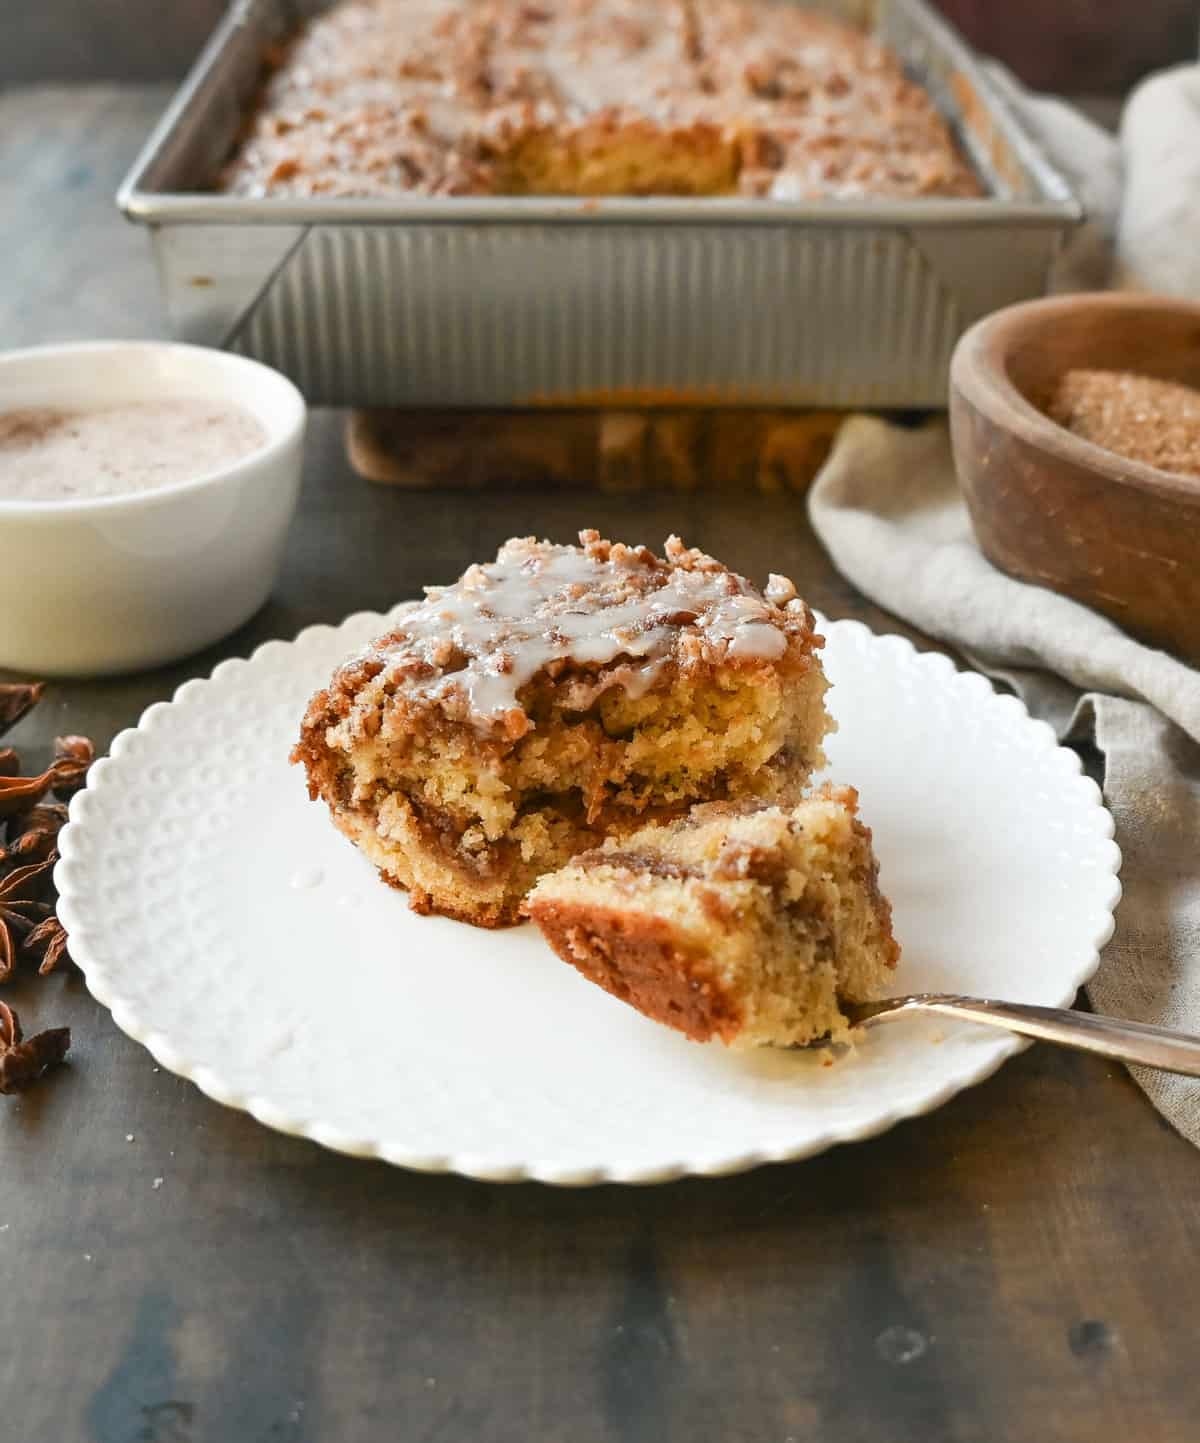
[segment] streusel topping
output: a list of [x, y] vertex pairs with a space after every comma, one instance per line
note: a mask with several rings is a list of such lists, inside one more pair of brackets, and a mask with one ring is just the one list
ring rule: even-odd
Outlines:
[[[562, 193], [739, 193], [791, 200], [819, 197], [978, 195], [980, 188], [928, 93], [907, 77], [895, 53], [850, 25], [782, 0], [344, 0], [311, 22], [277, 55], [259, 107], [220, 186], [250, 196]], [[624, 144], [645, 144], [650, 132], [666, 138], [678, 153], [671, 171], [631, 169], [627, 191], [599, 181], [594, 161]], [[566, 166], [557, 180], [544, 168], [521, 171], [521, 146], [545, 137], [553, 143], [550, 167]], [[564, 191], [565, 175], [583, 188]]]
[[578, 548], [523, 538], [506, 542], [494, 562], [473, 566], [452, 586], [427, 588], [426, 598], [402, 612], [394, 629], [363, 654], [380, 684], [430, 701], [465, 699], [470, 719], [485, 727], [519, 708], [518, 692], [543, 669], [556, 678], [570, 667], [591, 672], [624, 661], [606, 680], [636, 695], [651, 687], [668, 661], [684, 668], [716, 663], [752, 666], [779, 661], [793, 637], [812, 638], [812, 615], [787, 579], [773, 576], [765, 594], [718, 562], [670, 537], [663, 560], [646, 548], [604, 542], [595, 531], [583, 531]]

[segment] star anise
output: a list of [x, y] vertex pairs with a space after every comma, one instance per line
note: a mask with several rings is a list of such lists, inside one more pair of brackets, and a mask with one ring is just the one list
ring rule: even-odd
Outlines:
[[51, 787], [55, 780], [55, 768], [52, 766], [36, 777], [0, 776], [0, 818], [14, 816], [35, 806]]
[[0, 879], [0, 905], [21, 901], [43, 900], [51, 879], [53, 868], [58, 859], [57, 849], [50, 852], [44, 860], [17, 868]]
[[22, 952], [35, 956], [40, 954], [41, 960], [38, 970], [40, 976], [48, 976], [66, 956], [69, 961], [67, 933], [56, 916], [49, 916], [28, 932], [22, 945]]
[[22, 1030], [18, 1013], [7, 1004], [0, 1002], [0, 1050], [6, 1050], [21, 1043], [22, 1039]]
[[44, 683], [9, 683], [0, 685], [0, 735], [4, 734], [14, 725], [39, 701], [44, 689]]
[[88, 771], [95, 757], [95, 747], [89, 738], [75, 735], [56, 738], [54, 760], [50, 769], [53, 774], [52, 788], [56, 796], [63, 798], [70, 797], [84, 786]]
[[[47, 975], [69, 958], [67, 934], [55, 914], [52, 872], [58, 859], [57, 835], [67, 818], [67, 808], [58, 801], [43, 801], [48, 791], [65, 800], [84, 786], [95, 755], [93, 744], [85, 737], [70, 735], [56, 739], [53, 762], [39, 776], [22, 776], [19, 756], [12, 747], [0, 747], [0, 827], [6, 828], [6, 842], [0, 848], [0, 879], [0, 984], [12, 975], [19, 954], [39, 960], [39, 975]], [[49, 1029], [23, 1042], [19, 1019], [13, 1010], [0, 1002], [0, 1093], [20, 1091], [63, 1060], [70, 1045], [69, 1028]], [[44, 687], [40, 683], [0, 685], [0, 737], [39, 701]]]
[[14, 969], [18, 950], [26, 936], [39, 924], [53, 914], [53, 909], [49, 904], [37, 901], [17, 901], [13, 902], [0, 902], [0, 985], [8, 980]]
[[53, 914], [53, 908], [44, 899], [49, 888], [52, 871], [59, 855], [53, 849], [43, 861], [14, 869], [0, 881], [0, 984], [12, 975], [20, 941], [42, 921]]
[[[51, 790], [60, 798], [68, 798], [84, 786], [96, 752], [92, 742], [81, 735], [57, 738], [54, 760], [42, 774], [24, 778], [9, 769], [20, 765], [12, 749], [0, 750], [0, 818], [13, 817], [30, 810]], [[3, 718], [3, 688], [0, 686], [0, 731]]]
[[0, 1094], [10, 1094], [26, 1089], [47, 1071], [63, 1062], [72, 1042], [69, 1028], [48, 1029], [24, 1041], [19, 1017], [14, 1009], [0, 1001]]
[[68, 818], [68, 807], [62, 803], [51, 801], [41, 803], [8, 821], [7, 832], [10, 842], [30, 830], [40, 830], [50, 832], [56, 835]]
[[58, 803], [43, 803], [11, 819], [8, 826], [8, 843], [0, 848], [0, 863], [29, 863], [44, 860], [54, 848], [58, 832], [67, 820], [67, 807]]

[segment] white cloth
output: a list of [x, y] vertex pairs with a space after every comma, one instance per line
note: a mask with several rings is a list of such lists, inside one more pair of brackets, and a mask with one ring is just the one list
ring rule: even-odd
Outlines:
[[[973, 664], [1015, 687], [1034, 713], [1053, 723], [1064, 739], [1092, 736], [1104, 759], [1104, 789], [1124, 858], [1116, 932], [1087, 991], [1099, 1011], [1200, 1033], [1200, 674], [1173, 658], [1134, 641], [1108, 620], [1063, 596], [1007, 578], [986, 560], [976, 544], [958, 488], [944, 422], [908, 431], [864, 415], [848, 421], [809, 495], [811, 522], [840, 571], [877, 604], [960, 650]], [[1004, 74], [995, 77], [1059, 166], [1096, 205], [1087, 233], [1063, 255], [1058, 286], [1096, 285], [1096, 271], [1105, 267], [1118, 213], [1116, 142], [1059, 103], [1026, 95]], [[1179, 1131], [1200, 1146], [1200, 1082], [1135, 1068], [1133, 1072], [1154, 1103]], [[1186, 117], [1172, 144], [1200, 156], [1200, 107], [1160, 105], [1159, 113]], [[1200, 219], [1190, 228], [1176, 229], [1175, 243], [1189, 260], [1200, 254]], [[1140, 264], [1129, 226], [1123, 273]], [[1200, 66], [1170, 73], [1174, 84], [1192, 85]], [[1126, 127], [1126, 145], [1139, 147], [1140, 123]], [[1160, 123], [1149, 128], [1156, 145], [1164, 145]], [[1138, 274], [1161, 264], [1157, 252]]]
[[1124, 167], [1124, 187], [1117, 234], [1115, 283], [1123, 288], [1155, 291], [1185, 298], [1200, 299], [1200, 65], [1191, 64], [1153, 75], [1139, 85], [1125, 107], [1121, 124], [1121, 144]]

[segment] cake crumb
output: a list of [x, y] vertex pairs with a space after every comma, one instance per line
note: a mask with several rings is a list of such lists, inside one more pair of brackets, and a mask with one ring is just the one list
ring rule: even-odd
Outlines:
[[1200, 388], [1130, 372], [1085, 368], [1066, 371], [1058, 382], [1046, 411], [1051, 419], [1079, 437], [1129, 459], [1169, 472], [1200, 477]]

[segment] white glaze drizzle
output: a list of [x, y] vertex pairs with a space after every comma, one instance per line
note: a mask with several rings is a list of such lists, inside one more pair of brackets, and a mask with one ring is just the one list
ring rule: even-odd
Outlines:
[[[745, 662], [778, 660], [789, 645], [778, 614], [736, 574], [714, 569], [657, 568], [642, 554], [618, 547], [604, 560], [579, 548], [521, 540], [507, 543], [494, 563], [472, 566], [454, 586], [427, 588], [427, 598], [400, 617], [396, 632], [368, 652], [406, 673], [404, 689], [435, 696], [461, 690], [473, 715], [485, 725], [519, 707], [518, 692], [543, 668], [557, 659], [601, 667], [627, 657], [630, 666], [614, 681], [636, 698], [654, 684], [682, 632], [694, 632], [708, 648], [723, 648], [726, 656]], [[411, 675], [414, 661], [434, 674]]]

